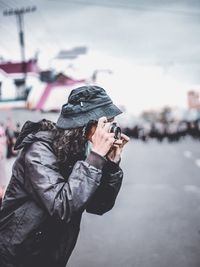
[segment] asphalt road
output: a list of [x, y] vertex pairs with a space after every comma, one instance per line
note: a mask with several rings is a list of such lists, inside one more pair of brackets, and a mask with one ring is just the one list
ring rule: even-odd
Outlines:
[[124, 172], [124, 181], [120, 192], [113, 210], [101, 216], [84, 213], [81, 225], [80, 235], [75, 249], [67, 266], [72, 267], [147, 267], [200, 267], [200, 148], [200, 143], [192, 140], [188, 139], [183, 142], [170, 144], [166, 142], [161, 144], [154, 142], [146, 144], [136, 141], [131, 141], [124, 152], [122, 161], [122, 165]]

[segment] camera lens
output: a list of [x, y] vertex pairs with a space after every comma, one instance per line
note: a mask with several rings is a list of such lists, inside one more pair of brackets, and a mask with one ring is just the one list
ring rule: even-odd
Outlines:
[[110, 130], [111, 133], [114, 133], [114, 138], [117, 139], [121, 139], [121, 128], [119, 126], [118, 127], [116, 123], [112, 123]]

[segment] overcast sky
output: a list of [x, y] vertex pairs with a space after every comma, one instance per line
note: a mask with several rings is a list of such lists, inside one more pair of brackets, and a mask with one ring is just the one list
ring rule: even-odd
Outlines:
[[[108, 68], [113, 69], [118, 78], [113, 76], [113, 83], [103, 78], [110, 86], [118, 86], [116, 96], [121, 94], [120, 88], [124, 87], [126, 94], [133, 94], [133, 105], [138, 106], [137, 110], [145, 107], [149, 108], [167, 104], [182, 106], [186, 105], [186, 91], [192, 88], [198, 88], [200, 80], [200, 1], [188, 0], [176, 1], [136, 0], [72, 0], [51, 0], [47, 1], [37, 0], [33, 1], [27, 0], [1, 0], [0, 30], [1, 37], [0, 48], [0, 55], [9, 60], [19, 60], [20, 54], [16, 23], [16, 17], [3, 17], [3, 10], [18, 7], [35, 5], [37, 9], [34, 13], [25, 15], [25, 32], [26, 54], [27, 58], [32, 57], [39, 50], [39, 61], [42, 67], [46, 67], [50, 64], [57, 64], [53, 59], [59, 50], [83, 45], [88, 47], [88, 54], [79, 59], [80, 63], [78, 67], [87, 70], [94, 68]], [[131, 106], [130, 97], [123, 100], [122, 96], [121, 101], [129, 101], [128, 105]]]

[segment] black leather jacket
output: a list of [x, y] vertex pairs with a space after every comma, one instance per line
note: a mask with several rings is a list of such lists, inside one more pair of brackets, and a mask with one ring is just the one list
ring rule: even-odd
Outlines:
[[107, 161], [99, 155], [92, 152], [85, 158], [76, 162], [74, 166], [69, 166], [69, 174], [67, 179], [62, 175], [58, 166], [56, 158], [52, 148], [52, 136], [51, 132], [45, 131], [40, 131], [35, 134], [28, 134], [22, 141], [17, 148], [22, 148], [13, 166], [12, 176], [2, 203], [0, 214], [0, 267], [42, 267], [46, 266], [51, 267], [65, 267], [67, 262], [76, 243], [80, 227], [81, 216], [84, 210], [88, 212], [101, 215], [110, 210], [113, 206], [121, 185], [123, 174], [122, 170], [117, 164]]

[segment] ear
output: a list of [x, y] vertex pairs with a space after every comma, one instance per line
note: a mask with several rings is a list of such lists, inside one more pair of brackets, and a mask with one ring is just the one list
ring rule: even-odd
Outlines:
[[92, 137], [96, 130], [96, 127], [98, 126], [94, 125], [93, 125], [90, 130], [88, 134], [88, 138], [87, 139], [92, 142]]

